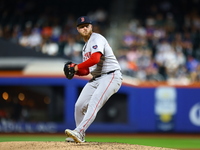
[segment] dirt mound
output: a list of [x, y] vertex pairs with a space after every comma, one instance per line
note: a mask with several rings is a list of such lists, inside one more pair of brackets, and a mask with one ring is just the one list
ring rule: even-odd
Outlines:
[[89, 142], [78, 144], [74, 143], [60, 142], [0, 142], [0, 149], [3, 150], [176, 150], [174, 149], [165, 148], [157, 147], [145, 146], [139, 145], [135, 145], [120, 143], [107, 143], [93, 142]]

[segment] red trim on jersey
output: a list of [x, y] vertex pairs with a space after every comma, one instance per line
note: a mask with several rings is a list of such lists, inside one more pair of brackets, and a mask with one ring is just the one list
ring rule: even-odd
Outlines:
[[99, 62], [102, 55], [102, 53], [98, 52], [96, 52], [92, 54], [89, 59], [77, 65], [78, 69], [88, 68], [98, 63]]

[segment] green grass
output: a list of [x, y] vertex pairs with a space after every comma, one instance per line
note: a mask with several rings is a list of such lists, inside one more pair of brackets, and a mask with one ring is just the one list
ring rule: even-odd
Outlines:
[[176, 138], [134, 138], [128, 137], [128, 138], [110, 137], [96, 137], [94, 138], [87, 138], [89, 142], [90, 141], [106, 142], [113, 142], [126, 143], [139, 145], [152, 146], [158, 147], [175, 148], [199, 148], [200, 150], [200, 138], [180, 138], [182, 139]]
[[[89, 136], [89, 134], [86, 138], [86, 141], [91, 142], [113, 142], [124, 143], [140, 145], [151, 146], [159, 147], [172, 148], [176, 148], [180, 149], [185, 148], [191, 148], [200, 149], [200, 138], [177, 138], [179, 137], [173, 138], [169, 138], [160, 137], [162, 138], [148, 137], [125, 137], [123, 136], [122, 138], [118, 137], [110, 136]], [[45, 135], [20, 135], [12, 135], [14, 136], [7, 134], [9, 135], [3, 134], [5, 135], [0, 135], [0, 142], [19, 141], [64, 141], [65, 137], [65, 135], [55, 135], [55, 136], [50, 134], [48, 137], [45, 133]]]

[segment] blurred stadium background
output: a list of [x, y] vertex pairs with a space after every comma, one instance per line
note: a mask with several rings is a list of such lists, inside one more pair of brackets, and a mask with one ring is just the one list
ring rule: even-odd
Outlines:
[[73, 116], [74, 104], [78, 95], [88, 78], [83, 78], [77, 77], [70, 81], [64, 78], [63, 69], [64, 62], [71, 60], [77, 63], [81, 63], [81, 50], [83, 43], [76, 30], [76, 18], [83, 15], [88, 15], [94, 22], [94, 31], [103, 34], [108, 40], [121, 66], [124, 77], [124, 82], [122, 87], [119, 92], [113, 96], [99, 113], [94, 123], [88, 130], [88, 132], [125, 132], [129, 133], [142, 132], [200, 133], [200, 58], [200, 0], [194, 0], [109, 0], [105, 1], [89, 0], [0, 0], [0, 132], [37, 132], [56, 133], [63, 132], [65, 128], [74, 128], [75, 125]]

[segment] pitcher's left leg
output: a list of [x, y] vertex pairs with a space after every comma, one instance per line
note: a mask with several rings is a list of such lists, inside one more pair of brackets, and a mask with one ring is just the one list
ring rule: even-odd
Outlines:
[[79, 125], [80, 126], [77, 126], [75, 130], [79, 131], [83, 133], [84, 133], [94, 120], [95, 119], [98, 112], [110, 97], [119, 90], [120, 87], [122, 82], [121, 78], [117, 77], [116, 78], [114, 74], [110, 75], [106, 75], [103, 77], [93, 82], [98, 82], [98, 86], [94, 93], [93, 94], [89, 102], [88, 108], [86, 113], [83, 119]]

